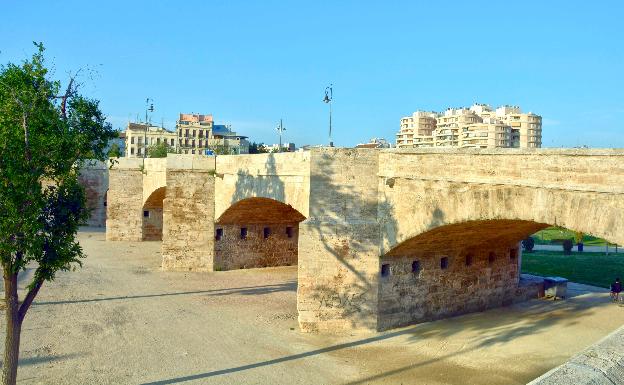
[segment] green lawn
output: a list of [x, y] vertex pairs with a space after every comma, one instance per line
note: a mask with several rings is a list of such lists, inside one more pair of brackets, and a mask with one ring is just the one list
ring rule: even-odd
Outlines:
[[[575, 236], [575, 232], [564, 228], [554, 227], [549, 227], [532, 235], [536, 244], [560, 244], [562, 239], [571, 239], [574, 243]], [[589, 246], [604, 246], [607, 242], [603, 239], [584, 234], [583, 239], [583, 244]]]
[[584, 252], [582, 253], [574, 252], [570, 255], [565, 255], [561, 252], [549, 251], [535, 251], [531, 253], [523, 252], [521, 272], [543, 276], [558, 276], [566, 278], [571, 281], [581, 283], [608, 288], [617, 276], [624, 279], [624, 253], [613, 254], [605, 255], [604, 253]]

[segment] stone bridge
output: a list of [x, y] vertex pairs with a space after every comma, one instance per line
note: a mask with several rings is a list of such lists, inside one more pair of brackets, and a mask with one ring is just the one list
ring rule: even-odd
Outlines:
[[297, 298], [300, 327], [305, 331], [358, 329], [379, 330], [500, 306], [540, 295], [541, 281], [520, 278], [520, 240], [549, 225], [557, 225], [597, 236], [624, 245], [624, 150], [388, 150], [317, 148], [308, 152], [208, 157], [175, 154], [163, 159], [122, 159], [109, 173], [109, 190], [107, 196], [107, 240], [162, 240], [163, 269], [206, 271], [298, 264]]

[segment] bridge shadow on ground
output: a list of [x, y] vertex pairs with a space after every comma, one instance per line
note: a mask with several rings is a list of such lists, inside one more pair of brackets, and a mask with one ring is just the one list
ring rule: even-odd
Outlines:
[[414, 354], [414, 363], [345, 383], [344, 385], [366, 384], [372, 381], [436, 363], [497, 345], [503, 345], [525, 336], [549, 332], [551, 327], [559, 326], [566, 327], [582, 323], [583, 319], [592, 316], [596, 310], [606, 306], [614, 306], [604, 294], [598, 296], [594, 293], [568, 300], [558, 301], [534, 300], [520, 304], [443, 320], [425, 323], [369, 337], [263, 361], [212, 371], [145, 383], [143, 385], [157, 385], [174, 384], [226, 375], [249, 370], [296, 361], [329, 353], [342, 354], [349, 354], [348, 350], [352, 348], [371, 346], [376, 343], [375, 348], [386, 347], [389, 351], [407, 345], [452, 338], [460, 334], [470, 336], [464, 347], [445, 355], [427, 359], [418, 354]]
[[100, 302], [108, 301], [145, 299], [163, 297], [193, 295], [224, 296], [229, 295], [265, 295], [277, 292], [282, 292], [289, 291], [296, 292], [297, 286], [297, 281], [289, 281], [284, 283], [270, 285], [252, 286], [231, 288], [191, 291], [166, 293], [135, 295], [84, 299], [57, 301], [38, 301], [33, 303], [33, 306], [55, 305]]

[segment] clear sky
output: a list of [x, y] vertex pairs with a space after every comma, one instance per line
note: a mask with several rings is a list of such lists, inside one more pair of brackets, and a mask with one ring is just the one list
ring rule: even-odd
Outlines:
[[341, 146], [351, 146], [377, 136], [394, 141], [400, 118], [417, 110], [442, 110], [452, 106], [468, 106], [475, 102], [516, 105], [543, 116], [543, 145], [549, 147], [588, 145], [594, 147], [624, 147], [624, 2], [620, 1], [446, 1], [177, 1], [0, 1], [0, 63], [22, 60], [33, 52], [32, 41], [43, 41], [58, 78], [66, 78], [67, 71], [88, 66], [96, 75], [85, 79], [84, 92], [101, 100], [101, 107], [116, 128], [123, 128], [128, 120], [144, 115], [146, 97], [154, 98], [155, 110], [151, 119], [173, 129], [178, 112], [212, 113], [217, 123], [231, 124], [235, 130], [255, 141], [277, 143], [276, 123], [282, 118], [287, 129], [284, 139], [300, 145], [328, 143], [328, 108], [322, 101], [326, 85], [334, 84], [334, 142]]

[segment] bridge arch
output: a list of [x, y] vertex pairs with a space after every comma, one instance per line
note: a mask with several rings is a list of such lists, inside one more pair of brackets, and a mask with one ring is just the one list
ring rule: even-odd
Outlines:
[[298, 258], [298, 243], [299, 223], [306, 219], [300, 212], [289, 205], [270, 198], [258, 197], [240, 199], [224, 211], [222, 215], [216, 220], [215, 229], [215, 256], [214, 265], [216, 270], [229, 270], [233, 269], [290, 265], [296, 265]]
[[166, 192], [166, 187], [163, 186], [156, 189], [145, 199], [142, 210], [142, 239], [145, 241], [158, 241], [162, 240], [163, 234], [163, 205]]
[[386, 184], [383, 189], [386, 200], [381, 207], [380, 223], [383, 236], [380, 266], [379, 330], [511, 304], [539, 296], [543, 289], [542, 280], [520, 275], [521, 258], [520, 241], [540, 230], [554, 225], [596, 236], [621, 245], [624, 240], [624, 202], [617, 194], [584, 190], [498, 184], [460, 183], [397, 179], [391, 187]]
[[[411, 181], [402, 186], [397, 181], [393, 189], [386, 187], [386, 202], [382, 207], [380, 219], [383, 237], [382, 255], [390, 252], [402, 243], [438, 227], [480, 221], [511, 221], [518, 226], [523, 223], [540, 224], [544, 226], [559, 226], [603, 238], [615, 243], [624, 244], [624, 202], [618, 194], [606, 192], [556, 189], [523, 186], [453, 183], [434, 181]], [[517, 227], [518, 231], [522, 232], [523, 227]], [[392, 218], [391, 222], [384, 218]]]

